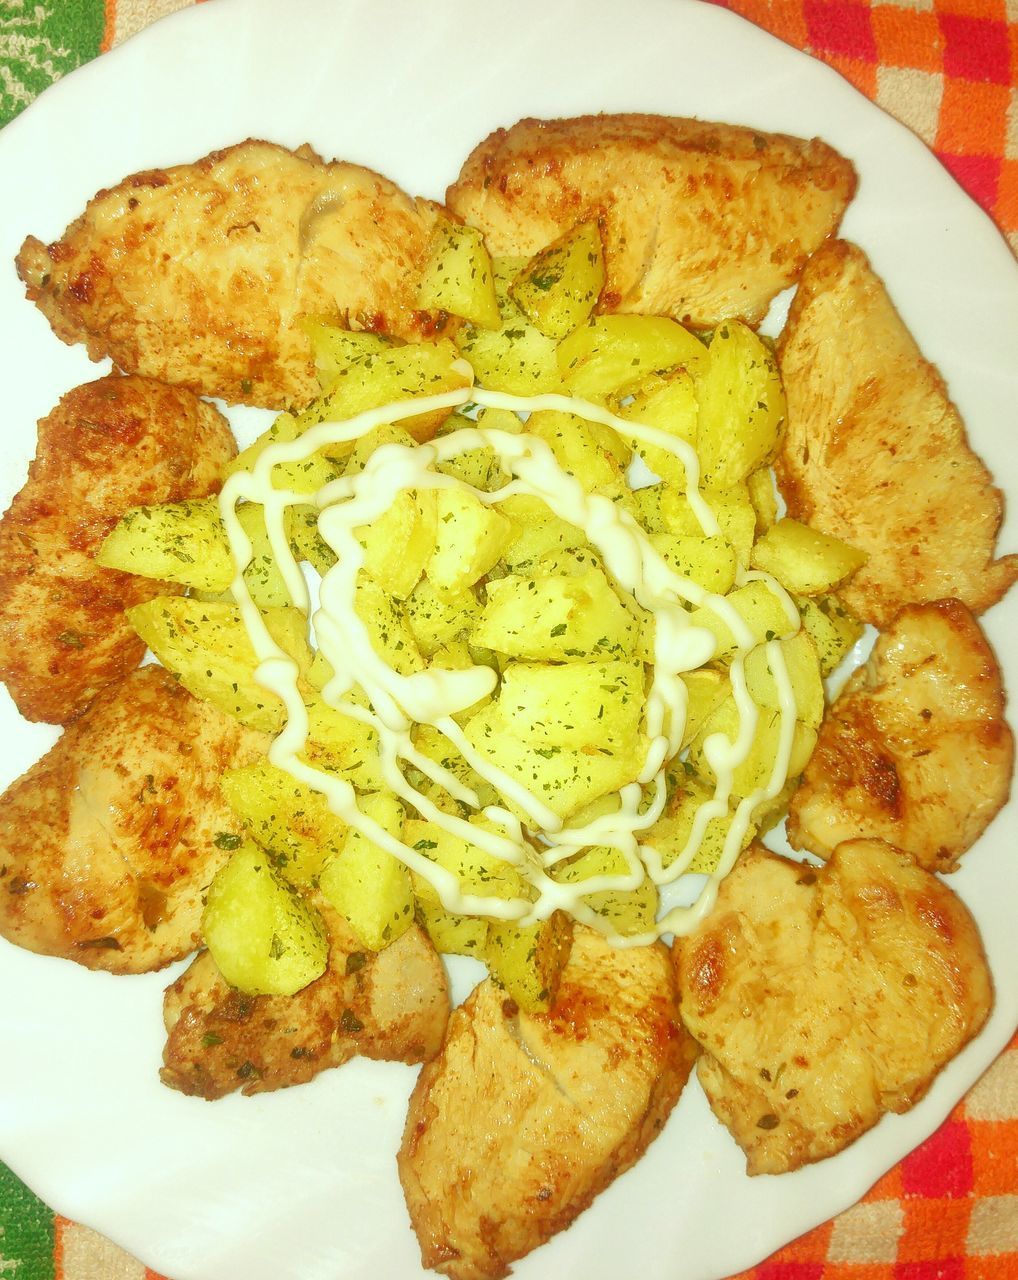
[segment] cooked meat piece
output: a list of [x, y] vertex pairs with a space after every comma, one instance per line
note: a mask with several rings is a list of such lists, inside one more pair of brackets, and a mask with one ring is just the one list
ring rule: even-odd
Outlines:
[[737, 127], [649, 115], [621, 114], [558, 120], [527, 119], [490, 135], [473, 151], [446, 197], [449, 209], [482, 231], [492, 254], [531, 256], [582, 220], [600, 218], [607, 274], [599, 309], [672, 316], [700, 327], [737, 317], [754, 324], [763, 317], [774, 295], [795, 281], [809, 253], [835, 232], [857, 183], [852, 165], [820, 140], [809, 141]]
[[227, 856], [221, 833], [236, 833], [238, 822], [218, 790], [221, 772], [263, 756], [269, 741], [190, 695], [162, 668], [147, 665], [100, 693], [90, 709], [65, 732], [53, 749], [0, 797], [0, 935], [34, 952], [65, 957], [91, 968], [126, 974], [157, 969], [191, 952], [198, 944], [203, 891]]
[[814, 869], [753, 847], [722, 884], [715, 908], [695, 933], [673, 945], [683, 1021], [703, 1049], [697, 1072], [711, 1107], [746, 1153], [749, 1174], [786, 1172], [836, 1153], [874, 1125], [886, 1111], [906, 1112], [923, 1096], [939, 1070], [980, 1030], [992, 1005], [992, 987], [978, 931], [965, 906], [942, 881], [881, 840], [859, 840], [840, 845], [826, 866]]
[[696, 1050], [680, 1025], [667, 952], [660, 946], [616, 950], [597, 933], [578, 926], [554, 1007], [545, 1015], [523, 1014], [490, 979], [482, 983], [452, 1016], [441, 1055], [424, 1067], [412, 1097], [399, 1160], [400, 1176], [424, 1264], [458, 1280], [483, 1280], [508, 1274], [509, 1265], [569, 1225], [616, 1176], [635, 1163], [663, 1125], [688, 1076]]
[[906, 606], [880, 637], [868, 663], [858, 670], [830, 710], [790, 807], [787, 833], [793, 846], [827, 858], [841, 842], [861, 837], [880, 838], [907, 852], [928, 870], [951, 871], [1008, 799], [1013, 763], [1013, 737], [1005, 719], [1002, 678], [993, 653], [970, 611], [956, 600]]
[[63, 342], [84, 342], [93, 360], [108, 356], [124, 371], [144, 373], [228, 401], [277, 408], [306, 403], [319, 393], [309, 343], [299, 321], [305, 316], [414, 339], [434, 330], [438, 316], [415, 310], [416, 291], [439, 206], [410, 198], [390, 181], [366, 169], [341, 162], [327, 164], [306, 145], [295, 153], [273, 144], [249, 140], [189, 164], [134, 174], [110, 190], [100, 191], [59, 240], [48, 246], [29, 236], [18, 255], [16, 266], [29, 294]]
[[92, 557], [127, 507], [206, 496], [218, 488], [223, 467], [236, 451], [229, 424], [214, 408], [187, 392], [143, 378], [112, 375], [70, 391], [39, 425], [37, 452], [26, 482], [0, 523], [0, 675], [24, 718], [65, 724], [84, 711], [99, 689], [125, 675], [140, 663], [146, 647], [124, 616], [125, 608], [174, 588], [97, 566]]
[[306, 1082], [327, 1068], [340, 1066], [354, 1056], [413, 1063], [430, 1060], [440, 1049], [449, 1013], [449, 994], [444, 968], [427, 935], [416, 925], [381, 953], [364, 952], [342, 917], [319, 895], [313, 900], [329, 928], [330, 944], [328, 968], [323, 976], [293, 996], [250, 996], [229, 986], [206, 950], [165, 993], [164, 1018], [168, 1034], [161, 1079], [170, 1087], [212, 1100], [239, 1089], [248, 1095]]
[[1018, 554], [993, 561], [1003, 502], [983, 462], [969, 448], [963, 423], [937, 370], [925, 360], [862, 252], [846, 242], [835, 242], [817, 251], [802, 276], [778, 350], [788, 407], [787, 429], [774, 467], [790, 515], [867, 551], [870, 559], [838, 593], [856, 613], [880, 628], [888, 623], [902, 604], [955, 597], [978, 614], [1000, 599], [1018, 576]]

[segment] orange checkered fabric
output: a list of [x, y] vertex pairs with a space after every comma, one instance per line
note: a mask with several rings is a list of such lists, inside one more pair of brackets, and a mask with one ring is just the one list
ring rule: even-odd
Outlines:
[[870, 98], [917, 133], [928, 144], [967, 192], [991, 215], [1018, 254], [1018, 4], [1013, 0], [894, 0], [884, 3], [861, 0], [716, 0], [720, 4], [834, 67]]

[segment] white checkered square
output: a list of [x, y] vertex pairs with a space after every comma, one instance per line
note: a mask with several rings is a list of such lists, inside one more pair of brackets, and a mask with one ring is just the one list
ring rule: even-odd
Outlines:
[[972, 1208], [966, 1247], [968, 1253], [974, 1256], [986, 1256], [1018, 1252], [1018, 1195], [989, 1197], [975, 1201]]
[[827, 1258], [832, 1262], [847, 1264], [865, 1264], [892, 1263], [897, 1260], [898, 1242], [904, 1232], [904, 1212], [898, 1200], [863, 1202], [835, 1218]]
[[876, 103], [912, 130], [929, 145], [933, 145], [937, 132], [944, 87], [942, 75], [909, 68], [878, 67]]

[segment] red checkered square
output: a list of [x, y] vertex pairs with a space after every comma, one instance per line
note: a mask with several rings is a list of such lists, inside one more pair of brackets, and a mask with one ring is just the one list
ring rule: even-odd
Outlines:
[[871, 22], [871, 10], [867, 4], [841, 2], [823, 3], [818, 0], [804, 0], [803, 7], [810, 44], [814, 51], [823, 55], [838, 55], [848, 58], [874, 62], [877, 56], [876, 43]]
[[1006, 85], [1010, 79], [1010, 65], [1008, 31], [1005, 23], [994, 19], [941, 13], [939, 17], [940, 28], [945, 40], [943, 63], [945, 74], [975, 81], [990, 81]]
[[756, 1280], [823, 1280], [824, 1262], [792, 1262], [772, 1262], [763, 1264], [757, 1269], [755, 1274]]
[[1002, 161], [991, 156], [974, 156], [958, 155], [938, 150], [938, 156], [961, 185], [986, 209], [992, 208], [996, 202], [1002, 165]]
[[960, 1257], [946, 1259], [935, 1259], [918, 1262], [899, 1263], [894, 1270], [895, 1280], [965, 1280], [964, 1259]]
[[906, 1195], [921, 1195], [928, 1198], [957, 1197], [968, 1195], [974, 1182], [969, 1130], [960, 1120], [949, 1120], [925, 1143], [902, 1162], [903, 1188]]

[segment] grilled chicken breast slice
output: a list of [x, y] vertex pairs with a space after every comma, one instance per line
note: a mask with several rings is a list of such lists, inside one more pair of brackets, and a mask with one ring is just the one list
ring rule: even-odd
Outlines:
[[158, 969], [198, 947], [203, 892], [228, 855], [216, 842], [218, 833], [236, 831], [237, 821], [218, 790], [221, 772], [263, 757], [268, 740], [191, 696], [162, 668], [147, 665], [101, 693], [87, 712], [66, 730], [52, 750], [10, 787], [0, 800], [0, 935], [32, 951], [68, 958], [88, 967], [126, 974]]
[[425, 933], [416, 924], [382, 952], [364, 951], [344, 920], [320, 894], [313, 900], [327, 926], [330, 938], [328, 967], [323, 976], [293, 996], [247, 996], [228, 985], [208, 951], [202, 952], [164, 995], [164, 1020], [168, 1034], [161, 1077], [165, 1084], [186, 1093], [213, 1100], [239, 1089], [246, 1095], [307, 1082], [324, 1069], [341, 1065], [355, 1055], [414, 1064], [431, 1059], [441, 1046], [449, 1013], [448, 985], [443, 965]]
[[712, 1108], [746, 1153], [748, 1173], [782, 1173], [836, 1153], [875, 1124], [885, 1112], [906, 1112], [925, 1094], [936, 1074], [981, 1028], [993, 1003], [991, 982], [977, 928], [965, 906], [941, 880], [916, 865], [910, 856], [874, 839], [840, 844], [825, 867], [814, 869], [753, 847], [722, 884], [714, 910], [693, 935], [676, 941], [673, 948], [683, 1021], [703, 1049], [696, 1071]]
[[679, 1021], [667, 950], [660, 946], [616, 950], [597, 933], [578, 927], [554, 1008], [544, 1016], [523, 1014], [490, 979], [482, 983], [452, 1016], [441, 1055], [424, 1067], [412, 1097], [399, 1162], [400, 1176], [424, 1264], [458, 1280], [485, 1280], [506, 1275], [511, 1264], [563, 1229], [621, 1172], [633, 1165], [661, 1128], [688, 1077], [695, 1050]]
[[712, 326], [730, 317], [759, 322], [776, 294], [795, 281], [808, 255], [835, 232], [857, 183], [852, 165], [826, 144], [732, 126], [642, 114], [618, 114], [554, 120], [524, 119], [510, 128], [497, 130], [475, 148], [447, 193], [447, 206], [467, 223], [481, 229], [492, 254], [531, 256], [582, 220], [600, 219], [607, 276], [599, 309], [671, 316], [696, 326]]
[[98, 566], [93, 558], [110, 530], [128, 507], [208, 496], [220, 486], [223, 468], [237, 449], [228, 423], [216, 409], [187, 392], [145, 378], [111, 375], [70, 391], [39, 425], [37, 451], [26, 481], [0, 522], [0, 676], [25, 719], [65, 724], [83, 712], [100, 688], [122, 677], [140, 663], [146, 648], [124, 616], [125, 608], [177, 588]]
[[826, 714], [815, 749], [789, 806], [788, 835], [792, 846], [827, 858], [842, 841], [863, 837], [880, 838], [906, 851], [928, 870], [951, 871], [1008, 799], [1013, 766], [1013, 736], [1004, 716], [1004, 695], [1000, 667], [977, 622], [961, 602], [949, 600], [905, 607], [879, 638], [869, 662], [859, 669]]
[[415, 339], [432, 331], [438, 317], [415, 309], [415, 296], [439, 206], [407, 196], [388, 179], [354, 164], [325, 162], [306, 145], [295, 152], [267, 142], [249, 140], [190, 163], [135, 174], [93, 197], [80, 217], [52, 245], [28, 236], [17, 257], [17, 268], [29, 294], [63, 342], [84, 342], [93, 360], [109, 356], [123, 371], [144, 373], [222, 399], [276, 409], [305, 404], [319, 393], [309, 342], [299, 323], [306, 316]]
[[867, 562], [838, 592], [858, 615], [878, 627], [888, 624], [903, 603], [958, 598], [978, 614], [1001, 598], [1018, 576], [1018, 554], [993, 560], [1004, 502], [982, 460], [969, 448], [964, 425], [937, 370], [925, 360], [863, 252], [847, 242], [834, 242], [817, 250], [803, 274], [777, 349], [787, 400], [787, 427], [774, 468], [790, 515], [845, 540], [869, 554]]

